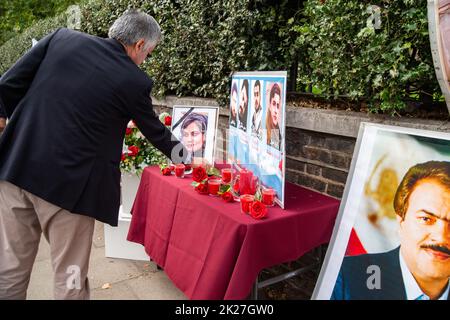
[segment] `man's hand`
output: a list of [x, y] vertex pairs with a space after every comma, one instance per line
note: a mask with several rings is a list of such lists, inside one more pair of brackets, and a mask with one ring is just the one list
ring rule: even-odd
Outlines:
[[0, 133], [3, 131], [6, 126], [6, 120], [5, 118], [1, 118], [0, 116]]

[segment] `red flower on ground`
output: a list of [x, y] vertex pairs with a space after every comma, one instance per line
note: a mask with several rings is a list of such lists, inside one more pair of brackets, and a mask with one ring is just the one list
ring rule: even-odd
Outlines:
[[201, 166], [194, 168], [193, 171], [192, 176], [194, 181], [198, 182], [202, 182], [204, 180], [208, 178], [207, 173], [205, 168]]
[[136, 146], [129, 146], [128, 149], [130, 151], [128, 155], [132, 157], [137, 155], [139, 151], [139, 148]]
[[255, 219], [261, 219], [265, 217], [267, 213], [267, 209], [266, 206], [259, 201], [254, 201], [251, 206], [250, 209], [250, 215]]
[[169, 167], [167, 167], [161, 170], [162, 174], [166, 176], [171, 175], [171, 171]]
[[169, 126], [171, 125], [172, 121], [172, 117], [170, 116], [166, 116], [164, 119], [164, 125]]
[[208, 188], [206, 183], [202, 183], [198, 185], [195, 189], [195, 190], [201, 194], [207, 195], [209, 192], [208, 193]]
[[228, 192], [224, 192], [221, 197], [222, 197], [222, 199], [229, 203], [234, 202], [234, 198], [231, 192], [227, 191]]
[[126, 128], [126, 134], [127, 136], [131, 134], [132, 134], [133, 130], [132, 128]]

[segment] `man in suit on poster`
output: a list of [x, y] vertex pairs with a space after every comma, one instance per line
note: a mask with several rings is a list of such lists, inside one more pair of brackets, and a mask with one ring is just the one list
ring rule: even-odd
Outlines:
[[450, 162], [429, 161], [425, 163], [418, 164], [409, 169], [398, 188], [394, 200], [394, 206], [399, 224], [400, 246], [393, 250], [386, 253], [368, 254], [345, 257], [340, 270], [331, 298], [337, 300], [367, 299], [420, 300], [449, 300], [450, 254]]
[[116, 20], [109, 30], [109, 38], [105, 39], [62, 28], [43, 38], [18, 61], [0, 80], [0, 104], [9, 121], [0, 139], [0, 299], [24, 299], [42, 232], [50, 245], [54, 279], [54, 294], [56, 299], [89, 299], [89, 287], [87, 273], [95, 219], [117, 227], [120, 199], [120, 171], [119, 166], [127, 123], [132, 119], [152, 144], [175, 162], [181, 162], [187, 153], [180, 143], [160, 121], [153, 110], [150, 96], [152, 81], [139, 67], [159, 43], [161, 36], [160, 26], [150, 15], [134, 10], [129, 10]]

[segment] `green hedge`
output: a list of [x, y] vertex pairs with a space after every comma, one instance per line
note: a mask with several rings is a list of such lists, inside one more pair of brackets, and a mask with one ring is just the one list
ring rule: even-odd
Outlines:
[[[349, 95], [352, 99], [366, 99], [373, 110], [380, 110], [392, 113], [404, 109], [408, 100], [430, 101], [441, 96], [433, 65], [429, 41], [426, 0], [365, 1], [357, 0], [311, 0], [306, 3], [303, 21], [295, 23], [291, 21], [293, 30], [298, 34], [295, 44], [295, 48], [301, 62], [299, 66], [299, 81], [302, 86], [313, 86], [329, 96]], [[380, 26], [375, 26], [367, 7], [372, 5], [377, 5], [380, 9]]]
[[[81, 5], [82, 19], [81, 31], [104, 37], [113, 21], [128, 8], [140, 8], [153, 15], [160, 23], [164, 33], [164, 40], [154, 53], [152, 58], [141, 67], [155, 79], [154, 95], [161, 96], [169, 94], [184, 95], [192, 95], [215, 98], [223, 105], [227, 104], [231, 72], [246, 70], [282, 70], [288, 68], [280, 45], [281, 39], [277, 29], [287, 26], [286, 9], [290, 4], [297, 2], [291, 0], [273, 4], [269, 1], [221, 0], [164, 0], [160, 1], [134, 0], [96, 0]], [[44, 29], [50, 29], [51, 20], [37, 24], [27, 31], [27, 35], [14, 38], [7, 45], [0, 47], [0, 58], [3, 62], [0, 68], [0, 72], [4, 72], [28, 47], [30, 37], [41, 38]], [[54, 25], [55, 29], [61, 24], [59, 19]], [[1, 59], [6, 56], [12, 56], [5, 59]], [[14, 48], [18, 42], [18, 47]]]
[[[287, 70], [298, 61], [298, 75], [297, 90], [302, 91], [309, 86], [331, 98], [346, 94], [353, 99], [367, 100], [372, 108], [393, 113], [404, 108], [407, 100], [415, 99], [423, 101], [438, 99], [441, 95], [433, 68], [427, 29], [426, 0], [386, 0], [382, 1], [346, 0], [269, 1], [259, 0], [94, 0], [82, 5], [82, 31], [106, 37], [109, 26], [125, 10], [131, 7], [140, 8], [153, 15], [160, 23], [164, 33], [164, 39], [147, 63], [141, 67], [155, 79], [154, 95], [161, 96], [170, 94], [191, 95], [216, 98], [221, 105], [227, 105], [231, 71], [270, 70]], [[60, 16], [37, 24], [0, 48], [0, 74], [4, 71], [30, 47], [32, 37], [39, 38], [48, 31], [64, 24], [64, 17]], [[370, 15], [367, 11], [369, 4], [381, 7], [381, 28], [377, 29], [366, 22]]]
[[287, 18], [281, 14], [286, 12], [285, 8], [289, 6], [289, 1], [282, 1], [279, 5], [264, 1], [226, 0], [189, 0], [133, 1], [117, 0], [115, 1], [102, 1], [95, 4], [89, 10], [85, 10], [83, 20], [87, 22], [83, 27], [84, 32], [106, 36], [110, 24], [128, 7], [138, 7], [151, 14], [159, 21], [164, 34], [164, 40], [143, 67], [155, 80], [154, 94], [161, 97], [168, 94], [183, 95], [191, 95], [216, 98], [222, 106], [227, 104], [230, 81], [230, 75], [233, 71], [252, 70], [282, 70], [287, 68], [283, 53], [279, 50], [281, 39], [278, 33], [278, 26], [287, 26]]
[[38, 22], [22, 33], [4, 43], [0, 48], [0, 74], [4, 73], [27, 51], [32, 47], [32, 38], [40, 39], [47, 34], [57, 29], [59, 27], [66, 26], [66, 19], [65, 15], [58, 15], [60, 16], [45, 19]]
[[2, 45], [8, 40], [13, 37], [18, 33], [21, 33], [38, 21], [46, 18], [54, 16], [66, 10], [67, 7], [79, 0], [0, 0], [0, 45]]

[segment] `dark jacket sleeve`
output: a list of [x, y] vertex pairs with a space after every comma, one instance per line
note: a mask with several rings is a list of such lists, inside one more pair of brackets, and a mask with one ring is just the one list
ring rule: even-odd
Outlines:
[[6, 118], [6, 112], [3, 107], [2, 104], [2, 102], [0, 102], [0, 118]]
[[11, 116], [19, 102], [26, 94], [42, 61], [46, 54], [48, 46], [55, 33], [60, 29], [48, 35], [42, 39], [23, 56], [0, 78], [0, 107], [8, 118]]
[[130, 106], [130, 111], [132, 118], [135, 122], [140, 130], [151, 143], [164, 154], [175, 163], [180, 163], [185, 161], [187, 156], [187, 151], [177, 138], [164, 126], [154, 112], [150, 95], [151, 89], [151, 82], [149, 85], [139, 90], [140, 94], [137, 98], [135, 103]]

